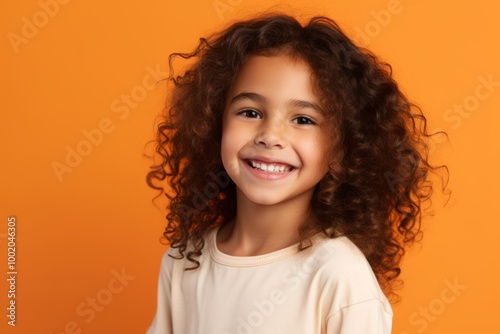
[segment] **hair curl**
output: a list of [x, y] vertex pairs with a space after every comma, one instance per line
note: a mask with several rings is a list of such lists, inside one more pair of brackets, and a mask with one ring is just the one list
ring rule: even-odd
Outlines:
[[[185, 256], [198, 267], [205, 234], [212, 227], [232, 221], [236, 213], [236, 186], [225, 174], [220, 155], [223, 110], [227, 93], [237, 74], [250, 55], [286, 55], [306, 61], [312, 70], [316, 88], [320, 95], [333, 129], [335, 148], [329, 172], [316, 187], [311, 204], [314, 218], [300, 226], [298, 232], [304, 241], [311, 231], [322, 231], [330, 237], [346, 235], [363, 251], [387, 296], [393, 295], [394, 281], [400, 274], [400, 262], [406, 248], [421, 237], [422, 204], [430, 199], [433, 187], [428, 174], [446, 166], [432, 166], [428, 161], [426, 119], [419, 108], [408, 101], [392, 77], [392, 69], [366, 49], [356, 46], [330, 18], [314, 17], [303, 26], [294, 17], [278, 14], [260, 17], [236, 23], [207, 39], [201, 38], [198, 46], [192, 53], [173, 53], [169, 58], [172, 87], [158, 128], [155, 143], [160, 162], [153, 165], [147, 175], [148, 185], [166, 195], [169, 201], [167, 219], [168, 223], [163, 234], [173, 248], [178, 248], [181, 257]], [[181, 76], [173, 77], [173, 60], [178, 57], [196, 60]], [[211, 185], [213, 191], [207, 196], [206, 185]], [[193, 249], [186, 252], [188, 241], [192, 242]]]

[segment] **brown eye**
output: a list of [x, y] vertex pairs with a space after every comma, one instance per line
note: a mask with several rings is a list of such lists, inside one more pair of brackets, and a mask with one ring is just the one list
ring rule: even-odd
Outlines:
[[310, 118], [305, 116], [300, 116], [293, 119], [292, 122], [295, 123], [302, 125], [313, 125], [317, 124]]
[[260, 113], [255, 110], [251, 109], [246, 109], [239, 112], [238, 111], [238, 115], [241, 115], [245, 117], [252, 118], [262, 118], [260, 114]]

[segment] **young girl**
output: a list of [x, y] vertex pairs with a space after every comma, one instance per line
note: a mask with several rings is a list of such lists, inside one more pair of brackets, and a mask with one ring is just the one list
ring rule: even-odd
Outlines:
[[189, 54], [175, 54], [170, 57], [195, 58], [195, 63], [182, 75], [172, 79], [174, 84], [157, 135], [157, 152], [162, 159], [148, 174], [148, 185], [165, 193], [169, 200], [165, 237], [171, 245], [162, 260], [159, 278], [157, 312], [148, 333], [192, 334], [279, 333], [298, 334], [343, 333], [362, 334], [391, 332], [392, 312], [387, 297], [393, 297], [394, 282], [400, 273], [399, 264], [405, 248], [420, 236], [421, 204], [430, 198], [432, 187], [427, 174], [436, 169], [427, 162], [425, 116], [403, 96], [391, 75], [390, 68], [369, 52], [356, 46], [331, 19], [316, 17], [303, 26], [294, 18], [284, 15], [273, 15], [237, 23], [208, 39], [202, 39], [195, 51]]

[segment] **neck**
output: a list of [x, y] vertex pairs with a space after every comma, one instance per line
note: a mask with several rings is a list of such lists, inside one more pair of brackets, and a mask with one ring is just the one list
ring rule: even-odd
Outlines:
[[273, 205], [265, 205], [257, 204], [248, 200], [245, 195], [238, 190], [237, 197], [237, 215], [234, 221], [221, 228], [218, 238], [218, 245], [220, 250], [228, 254], [238, 256], [252, 256], [264, 254], [278, 250], [292, 245], [300, 241], [297, 228], [308, 218], [310, 210], [310, 201], [313, 193], [308, 194]]

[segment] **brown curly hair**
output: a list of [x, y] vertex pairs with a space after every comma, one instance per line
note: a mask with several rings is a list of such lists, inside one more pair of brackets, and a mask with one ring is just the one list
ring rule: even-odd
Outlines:
[[[314, 218], [301, 225], [298, 232], [304, 242], [311, 231], [322, 231], [331, 238], [344, 234], [359, 247], [366, 257], [386, 294], [392, 297], [395, 279], [400, 275], [400, 262], [406, 248], [421, 237], [422, 203], [430, 200], [433, 188], [429, 173], [447, 166], [432, 166], [428, 160], [426, 120], [420, 109], [405, 97], [392, 77], [391, 67], [363, 48], [356, 46], [330, 18], [314, 17], [302, 26], [295, 18], [281, 14], [274, 14], [236, 23], [207, 39], [202, 38], [194, 52], [171, 54], [169, 60], [172, 86], [157, 132], [155, 143], [160, 162], [153, 165], [147, 175], [148, 185], [166, 195], [169, 201], [167, 219], [168, 223], [163, 235], [173, 248], [178, 248], [181, 258], [186, 257], [197, 268], [204, 243], [203, 238], [209, 229], [229, 222], [236, 216], [236, 187], [224, 171], [220, 155], [222, 128], [222, 117], [228, 91], [237, 74], [250, 55], [287, 55], [305, 60], [312, 70], [316, 88], [320, 95], [332, 128], [335, 159], [326, 175], [316, 187], [311, 205]], [[173, 61], [178, 57], [195, 61], [181, 76], [173, 76]], [[192, 243], [194, 249], [187, 251], [188, 242]], [[305, 249], [301, 241], [299, 249]]]

